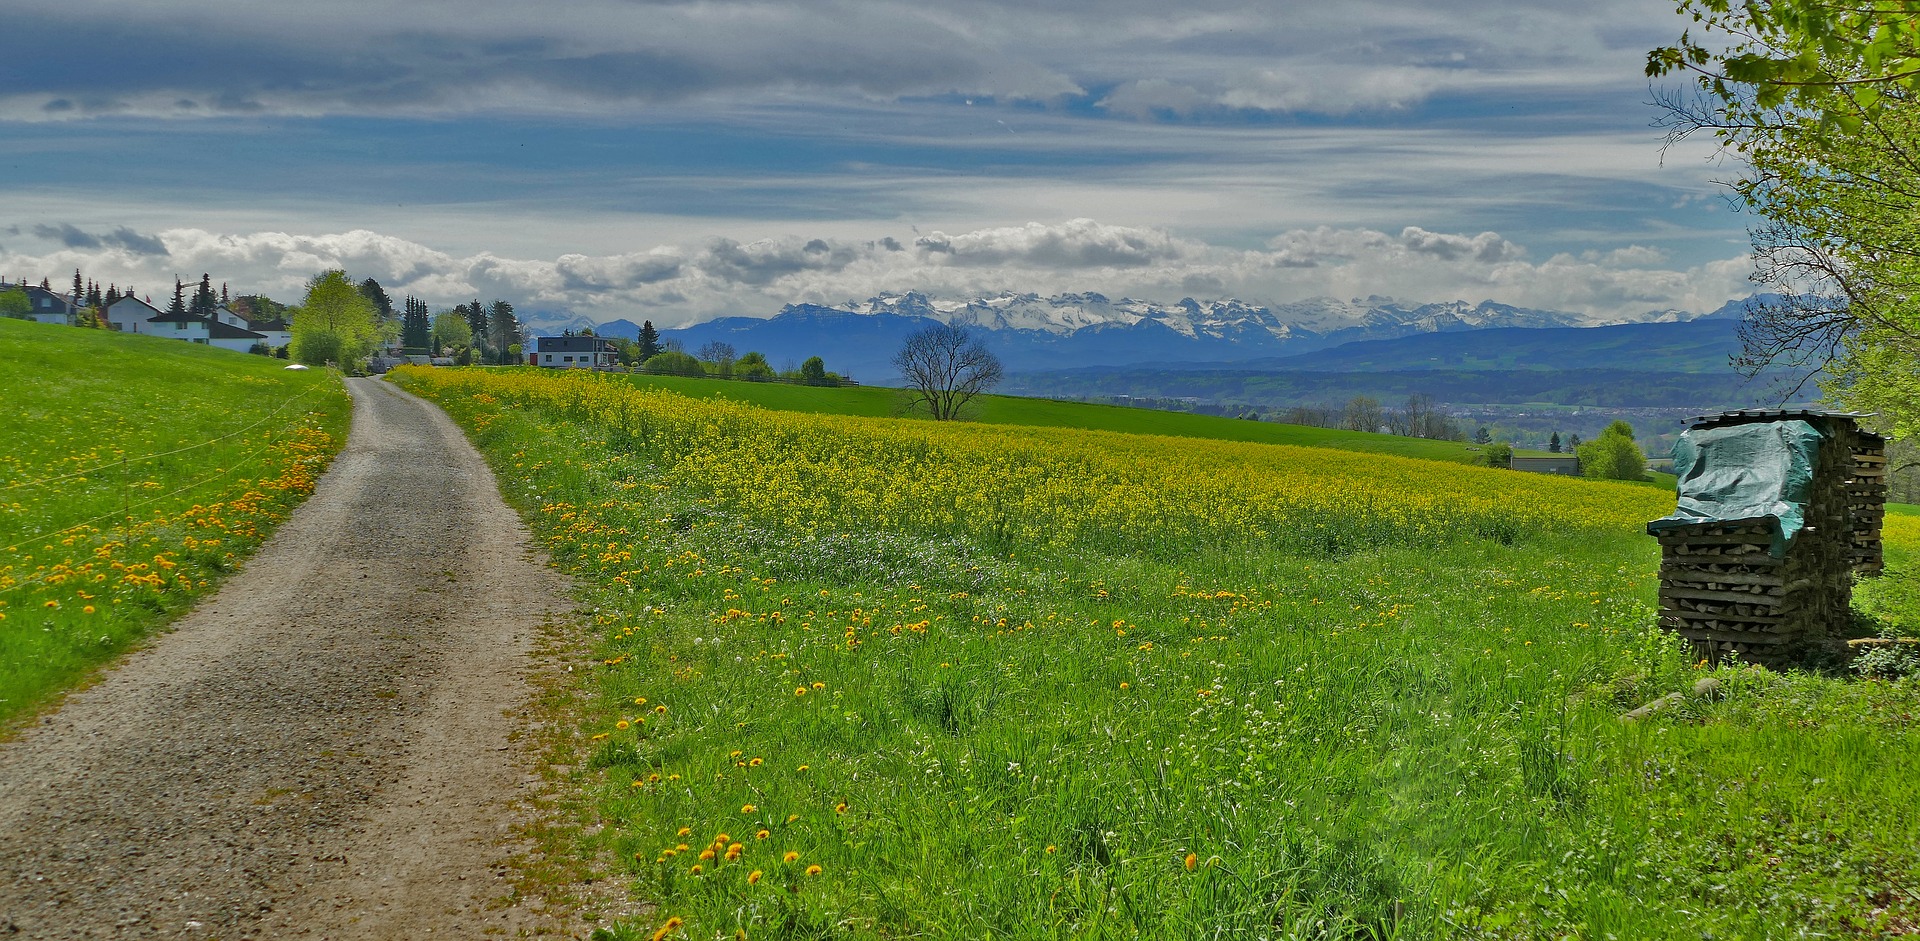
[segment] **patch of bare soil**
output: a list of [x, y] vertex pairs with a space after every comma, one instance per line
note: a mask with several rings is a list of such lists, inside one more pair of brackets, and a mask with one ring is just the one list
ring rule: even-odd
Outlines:
[[0, 750], [0, 933], [30, 938], [388, 938], [585, 935], [579, 914], [530, 901], [507, 858], [526, 851], [524, 807], [542, 802], [547, 784], [535, 770], [525, 725], [536, 642], [550, 644], [569, 607], [561, 578], [538, 561], [522, 523], [503, 503], [488, 468], [443, 412], [380, 381], [354, 378], [355, 413], [350, 440], [313, 495], [239, 573], [173, 629]]

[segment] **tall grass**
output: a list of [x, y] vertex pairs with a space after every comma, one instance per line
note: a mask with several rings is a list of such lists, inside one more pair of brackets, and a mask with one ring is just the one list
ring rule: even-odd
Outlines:
[[[1692, 700], [1646, 723], [1621, 723], [1622, 713], [1702, 675], [1651, 622], [1657, 548], [1635, 527], [1669, 506], [1641, 506], [1646, 491], [1418, 462], [1341, 465], [1304, 450], [1103, 435], [776, 414], [618, 390], [613, 382], [436, 371], [404, 375], [472, 431], [591, 609], [604, 641], [588, 777], [609, 823], [598, 839], [619, 855], [659, 916], [607, 929], [609, 937], [894, 938], [1642, 938], [1875, 936], [1916, 919], [1915, 686], [1723, 669], [1724, 697]], [[1298, 479], [1319, 481], [1245, 531], [1206, 522]], [[1302, 537], [1319, 519], [1372, 528], [1329, 543]], [[1028, 493], [1009, 525], [992, 522], [999, 504]], [[1889, 553], [1903, 573], [1914, 546], [1902, 540]], [[952, 497], [913, 497], [938, 484]]]

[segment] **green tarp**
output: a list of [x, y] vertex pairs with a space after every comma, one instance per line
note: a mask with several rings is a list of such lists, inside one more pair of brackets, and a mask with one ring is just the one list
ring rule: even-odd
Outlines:
[[1782, 557], [1793, 538], [1804, 527], [1804, 512], [1822, 433], [1806, 421], [1793, 420], [1742, 424], [1686, 431], [1673, 449], [1674, 470], [1678, 477], [1676, 512], [1646, 525], [1651, 534], [1700, 523], [1772, 520], [1773, 527], [1772, 555]]

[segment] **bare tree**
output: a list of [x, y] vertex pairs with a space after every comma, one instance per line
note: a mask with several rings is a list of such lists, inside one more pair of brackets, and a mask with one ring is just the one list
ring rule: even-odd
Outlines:
[[923, 405], [935, 420], [954, 420], [970, 400], [994, 386], [1003, 376], [1002, 364], [980, 341], [962, 328], [940, 323], [909, 335], [891, 361], [907, 384], [909, 410]]
[[1342, 426], [1348, 430], [1371, 432], [1378, 432], [1383, 422], [1383, 413], [1379, 402], [1371, 397], [1357, 396], [1348, 402], [1343, 411]]

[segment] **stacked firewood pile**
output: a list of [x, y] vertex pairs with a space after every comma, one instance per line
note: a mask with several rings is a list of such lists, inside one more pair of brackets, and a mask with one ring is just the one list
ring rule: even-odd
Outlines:
[[1730, 657], [1776, 667], [1802, 660], [1811, 652], [1834, 643], [1849, 620], [1853, 570], [1879, 571], [1879, 521], [1884, 502], [1882, 438], [1859, 430], [1852, 415], [1812, 412], [1774, 413], [1770, 419], [1743, 412], [1696, 420], [1695, 429], [1769, 419], [1807, 421], [1823, 433], [1803, 511], [1804, 527], [1778, 552], [1777, 518], [1697, 523], [1665, 528], [1655, 533], [1662, 547], [1660, 623], [1691, 641], [1698, 656], [1715, 662]]
[[1848, 482], [1848, 492], [1852, 510], [1853, 571], [1863, 575], [1878, 575], [1883, 569], [1881, 542], [1881, 527], [1888, 493], [1886, 471], [1885, 437], [1868, 432], [1858, 430], [1854, 436], [1852, 477]]

